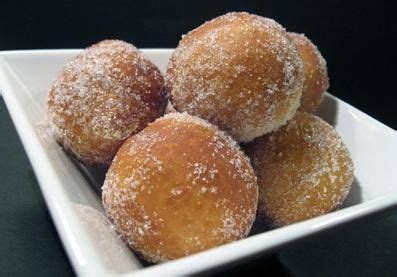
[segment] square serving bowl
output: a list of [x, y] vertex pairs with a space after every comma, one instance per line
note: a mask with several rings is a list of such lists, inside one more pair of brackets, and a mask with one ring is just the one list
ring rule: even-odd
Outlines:
[[[256, 222], [250, 236], [241, 240], [180, 259], [156, 265], [151, 265], [140, 260], [122, 241], [105, 219], [100, 198], [100, 189], [105, 173], [98, 169], [85, 167], [67, 156], [47, 131], [45, 119], [45, 99], [50, 86], [64, 64], [82, 50], [37, 50], [35, 51], [16, 51], [0, 52], [0, 88], [9, 111], [35, 172], [48, 207], [75, 271], [80, 275], [100, 276], [107, 275], [182, 275], [195, 273], [251, 257], [260, 253], [269, 253], [287, 243], [332, 227], [397, 205], [397, 132], [386, 126], [348, 104], [328, 94], [319, 110], [319, 115], [334, 126], [342, 137], [352, 156], [355, 166], [355, 176], [351, 192], [340, 210], [325, 215], [277, 229], [266, 230], [260, 222]], [[143, 49], [144, 54], [164, 71], [172, 49]]]

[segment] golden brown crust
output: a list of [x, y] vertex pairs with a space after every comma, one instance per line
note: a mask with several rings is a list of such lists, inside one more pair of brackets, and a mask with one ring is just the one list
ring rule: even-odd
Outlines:
[[277, 129], [292, 117], [299, 105], [303, 81], [303, 65], [297, 48], [289, 39], [285, 30], [277, 23], [270, 19], [246, 13], [229, 13], [212, 20], [200, 26], [183, 37], [171, 58], [167, 69], [166, 82], [166, 88], [176, 110], [199, 116], [208, 120], [228, 132], [239, 141], [249, 141], [256, 137]]
[[51, 88], [47, 99], [49, 124], [58, 142], [69, 152], [85, 163], [100, 165], [108, 165], [118, 149], [126, 138], [144, 128], [147, 124], [163, 114], [167, 101], [163, 87], [163, 78], [156, 66], [149, 61], [132, 45], [125, 42], [114, 40], [105, 40], [88, 48], [66, 65]]
[[258, 213], [275, 226], [282, 226], [324, 214], [337, 208], [348, 194], [353, 178], [353, 165], [348, 150], [335, 130], [323, 120], [311, 114], [301, 112], [297, 112], [295, 117], [287, 124], [274, 133], [258, 138], [248, 145], [247, 150], [258, 178], [259, 196]]
[[290, 37], [296, 45], [300, 53], [304, 67], [304, 73], [305, 77], [302, 94], [300, 110], [308, 112], [314, 112], [321, 103], [325, 92], [329, 86], [329, 81], [326, 62], [316, 46], [304, 34], [289, 33]]
[[139, 252], [147, 261], [158, 262], [173, 259], [194, 253], [239, 239], [247, 235], [255, 218], [258, 196], [258, 189], [255, 176], [249, 160], [236, 143], [214, 126], [201, 119], [184, 114], [171, 113], [157, 120], [142, 131], [125, 142], [118, 152], [107, 174], [103, 189], [103, 204], [108, 215], [114, 223], [118, 231], [133, 249]]

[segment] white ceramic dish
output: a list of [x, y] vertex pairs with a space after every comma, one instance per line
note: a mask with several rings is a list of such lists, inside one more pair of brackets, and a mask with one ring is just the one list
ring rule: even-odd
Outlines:
[[[64, 246], [77, 274], [94, 276], [123, 274], [146, 275], [181, 275], [194, 273], [245, 258], [261, 252], [269, 252], [280, 246], [297, 239], [369, 214], [397, 205], [397, 135], [395, 131], [333, 96], [327, 95], [319, 111], [320, 115], [334, 125], [343, 138], [351, 153], [355, 164], [355, 178], [352, 190], [342, 209], [326, 215], [281, 228], [265, 232], [261, 224], [256, 224], [252, 233], [248, 238], [187, 257], [157, 265], [147, 265], [137, 258], [124, 244], [103, 218], [103, 212], [100, 200], [100, 189], [103, 173], [94, 169], [86, 168], [71, 160], [56, 143], [45, 127], [45, 98], [50, 85], [63, 65], [81, 50], [41, 50], [37, 51], [18, 51], [0, 52], [0, 87], [5, 101], [37, 177], [43, 194]], [[172, 50], [162, 49], [148, 49], [142, 51], [163, 71]]]

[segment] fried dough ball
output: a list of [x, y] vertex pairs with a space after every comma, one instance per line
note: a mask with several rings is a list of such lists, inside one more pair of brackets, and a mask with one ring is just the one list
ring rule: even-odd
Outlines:
[[105, 40], [88, 48], [65, 66], [50, 90], [47, 101], [49, 125], [58, 142], [69, 152], [86, 164], [99, 165], [108, 165], [125, 139], [141, 130], [150, 122], [163, 115], [167, 102], [167, 98], [163, 90], [163, 78], [157, 67], [148, 60], [131, 44], [116, 40]]
[[242, 12], [226, 14], [203, 24], [183, 37], [171, 58], [168, 65], [166, 77], [166, 88], [169, 94], [173, 105], [177, 111], [184, 111], [208, 120], [228, 132], [237, 140], [241, 142], [249, 141], [264, 134], [275, 130], [292, 118], [299, 105], [303, 83], [303, 65], [298, 51], [295, 45], [288, 37], [287, 33], [281, 25], [270, 19]]
[[353, 164], [347, 149], [333, 127], [318, 117], [308, 113], [297, 112], [295, 117], [287, 124], [274, 133], [257, 138], [249, 145], [247, 150], [258, 178], [259, 194], [258, 214], [266, 219], [271, 225], [282, 226], [324, 214], [334, 210], [339, 207], [349, 192], [353, 177]]
[[174, 259], [201, 251], [245, 237], [249, 232], [255, 218], [258, 198], [258, 189], [255, 176], [249, 160], [234, 141], [214, 126], [201, 119], [185, 114], [171, 113], [157, 120], [142, 131], [126, 141], [118, 152], [107, 174], [103, 189], [102, 199], [107, 214], [127, 243], [147, 260], [153, 262], [159, 262]]
[[329, 81], [326, 62], [317, 47], [303, 34], [289, 33], [290, 37], [296, 45], [300, 53], [303, 62], [305, 79], [304, 79], [301, 102], [300, 110], [308, 112], [314, 112], [321, 103], [325, 92], [329, 86]]

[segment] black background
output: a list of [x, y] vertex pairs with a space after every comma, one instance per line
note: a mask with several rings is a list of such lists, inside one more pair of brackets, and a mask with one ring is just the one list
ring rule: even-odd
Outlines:
[[[284, 26], [287, 30], [304, 33], [316, 43], [328, 63], [330, 79], [330, 92], [395, 129], [397, 128], [397, 114], [395, 106], [396, 83], [397, 39], [395, 8], [391, 1], [275, 1], [205, 1], [129, 1], [125, 0], [97, 1], [0, 1], [0, 50], [56, 48], [81, 48], [106, 38], [116, 38], [126, 40], [141, 48], [174, 48], [183, 34], [205, 21], [229, 11], [246, 11], [273, 18]], [[13, 255], [13, 242], [7, 241], [1, 257], [1, 270], [6, 273], [32, 273], [36, 270], [44, 274], [54, 272], [44, 266], [57, 265], [60, 272], [72, 273], [62, 249], [56, 237], [44, 241], [40, 249], [25, 249], [17, 255]], [[8, 227], [18, 233], [12, 238], [28, 244], [35, 236], [34, 232], [46, 232], [51, 236], [56, 236], [49, 217], [37, 188], [33, 174], [29, 171], [30, 178], [34, 184], [27, 192], [37, 197], [37, 213], [36, 222], [41, 222], [40, 228], [34, 225], [30, 226], [30, 231], [22, 231], [15, 226]], [[273, 261], [269, 263], [260, 258], [235, 272], [252, 272], [260, 267], [262, 273], [271, 273], [287, 274], [282, 266]], [[332, 231], [320, 239], [313, 239], [321, 244], [326, 240], [331, 239], [331, 245], [343, 244], [343, 240], [332, 240], [336, 236], [359, 237], [360, 231], [348, 231], [344, 228], [342, 232]], [[391, 273], [397, 271], [386, 259], [386, 264], [368, 262], [368, 275], [381, 271]], [[374, 245], [354, 242], [348, 247], [356, 247], [359, 254], [373, 251], [382, 256], [381, 243], [378, 250], [371, 249]], [[392, 240], [392, 235], [365, 221], [362, 225], [352, 225], [358, 228], [371, 228], [389, 238], [394, 247], [386, 251], [396, 250], [396, 239]], [[330, 265], [329, 276], [342, 275], [338, 268], [346, 273], [355, 273], [343, 267], [344, 263], [336, 259], [336, 266]], [[308, 265], [291, 271], [294, 273], [301, 272], [316, 274], [316, 263], [305, 261]], [[302, 245], [297, 244], [292, 252], [305, 252], [307, 248], [314, 250], [317, 246], [311, 242]], [[297, 263], [287, 252], [282, 260], [287, 260], [291, 266]], [[395, 220], [384, 216], [380, 220], [385, 224], [395, 224]], [[13, 211], [9, 211], [2, 220], [10, 219], [11, 225], [14, 217]], [[12, 265], [14, 270], [4, 270], [5, 264]], [[6, 250], [10, 250], [10, 260], [5, 260]], [[322, 249], [317, 255], [325, 255], [326, 251]], [[355, 265], [360, 268], [362, 257]], [[20, 166], [30, 169], [29, 163]], [[52, 248], [44, 243], [55, 244]], [[47, 253], [51, 255], [45, 263]], [[27, 174], [22, 171], [15, 174]], [[355, 258], [349, 253], [348, 258]]]

